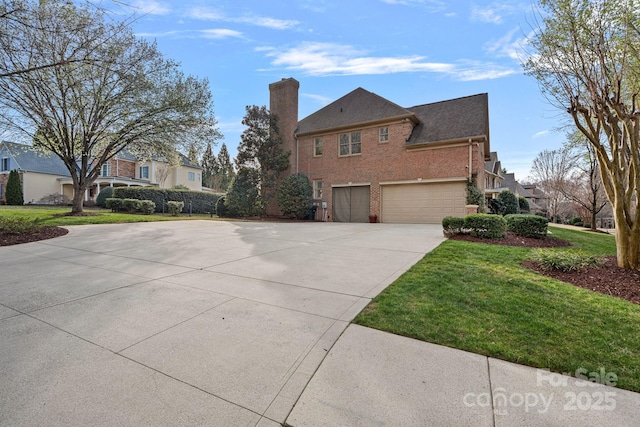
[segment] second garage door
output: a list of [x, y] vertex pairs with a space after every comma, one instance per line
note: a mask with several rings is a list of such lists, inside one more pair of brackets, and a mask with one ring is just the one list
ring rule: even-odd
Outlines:
[[466, 186], [464, 182], [455, 182], [451, 183], [435, 183], [388, 185], [382, 186], [382, 221], [389, 223], [440, 223], [445, 216], [464, 216], [466, 212]]

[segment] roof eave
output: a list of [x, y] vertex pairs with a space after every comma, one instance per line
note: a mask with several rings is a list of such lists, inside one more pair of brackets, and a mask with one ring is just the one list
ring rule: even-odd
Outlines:
[[379, 119], [349, 124], [341, 126], [325, 128], [299, 133], [294, 133], [297, 138], [318, 134], [323, 134], [342, 131], [347, 129], [360, 128], [381, 124], [394, 122], [408, 119], [416, 125], [421, 123], [415, 114], [411, 113], [412, 114], [407, 114]]

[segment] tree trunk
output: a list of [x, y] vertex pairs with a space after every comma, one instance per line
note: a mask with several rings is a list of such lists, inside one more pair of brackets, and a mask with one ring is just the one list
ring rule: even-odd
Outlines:
[[85, 195], [86, 188], [82, 188], [81, 186], [74, 184], [74, 192], [72, 204], [72, 208], [71, 213], [74, 214], [79, 214], [83, 213], [83, 203]]
[[597, 231], [596, 222], [596, 215], [595, 209], [591, 211], [591, 230], [593, 231]]
[[637, 227], [629, 228], [622, 215], [615, 215], [616, 235], [617, 263], [619, 267], [631, 269], [640, 269], [640, 232], [636, 229]]

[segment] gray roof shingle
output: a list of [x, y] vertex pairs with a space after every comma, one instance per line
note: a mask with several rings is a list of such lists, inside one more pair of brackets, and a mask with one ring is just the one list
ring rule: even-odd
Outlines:
[[5, 147], [18, 165], [18, 168], [24, 171], [42, 173], [65, 176], [70, 176], [68, 169], [59, 157], [51, 153], [46, 153], [28, 145], [15, 143], [11, 142], [3, 141], [1, 145]]
[[391, 118], [415, 116], [412, 112], [376, 94], [362, 88], [358, 88], [298, 122], [297, 136], [305, 134], [355, 125]]

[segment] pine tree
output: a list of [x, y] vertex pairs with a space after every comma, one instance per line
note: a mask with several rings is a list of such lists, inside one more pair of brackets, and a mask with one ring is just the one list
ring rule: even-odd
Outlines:
[[217, 173], [217, 160], [213, 152], [212, 148], [211, 143], [208, 143], [204, 153], [202, 157], [203, 177], [203, 184], [207, 187], [214, 188], [214, 184], [213, 182], [214, 178]]
[[231, 161], [229, 153], [227, 149], [226, 144], [223, 143], [218, 154], [217, 159], [217, 165], [218, 169], [217, 178], [217, 184], [219, 189], [226, 190], [234, 179], [235, 175], [234, 167]]
[[18, 171], [14, 169], [15, 170], [10, 171], [6, 187], [5, 200], [7, 205], [24, 205], [23, 192]]

